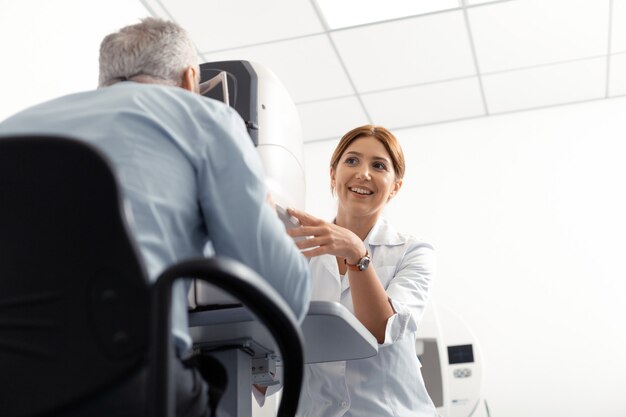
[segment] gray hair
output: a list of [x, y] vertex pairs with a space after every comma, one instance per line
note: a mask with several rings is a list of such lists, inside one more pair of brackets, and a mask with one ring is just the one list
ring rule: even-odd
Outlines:
[[181, 86], [184, 71], [191, 66], [195, 68], [199, 66], [198, 57], [194, 46], [186, 31], [175, 23], [155, 18], [145, 18], [138, 24], [127, 26], [105, 37], [100, 46], [99, 69], [99, 87], [111, 85], [117, 82], [132, 79], [136, 81]]

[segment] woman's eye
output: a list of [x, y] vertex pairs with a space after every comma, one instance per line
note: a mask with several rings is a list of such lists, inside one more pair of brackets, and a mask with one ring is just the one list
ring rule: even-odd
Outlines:
[[385, 164], [381, 162], [377, 162], [373, 165], [375, 169], [384, 170], [388, 169], [387, 168]]
[[345, 163], [349, 165], [354, 165], [358, 162], [356, 158], [352, 157], [348, 157], [347, 159], [346, 157]]

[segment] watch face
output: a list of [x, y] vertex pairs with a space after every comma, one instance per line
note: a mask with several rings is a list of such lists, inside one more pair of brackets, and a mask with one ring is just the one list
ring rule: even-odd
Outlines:
[[364, 271], [369, 266], [370, 262], [370, 258], [366, 256], [359, 261], [357, 265], [360, 271]]

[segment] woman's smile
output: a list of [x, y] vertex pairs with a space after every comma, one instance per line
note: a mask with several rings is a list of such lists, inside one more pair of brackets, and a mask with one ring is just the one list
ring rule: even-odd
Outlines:
[[369, 196], [373, 194], [374, 192], [367, 188], [359, 186], [349, 186], [348, 189], [359, 196]]

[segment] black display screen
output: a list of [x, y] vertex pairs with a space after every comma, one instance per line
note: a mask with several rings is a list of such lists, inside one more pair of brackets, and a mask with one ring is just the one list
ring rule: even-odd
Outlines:
[[453, 364], [466, 363], [474, 362], [473, 347], [470, 343], [467, 345], [447, 346], [448, 354], [449, 364]]

